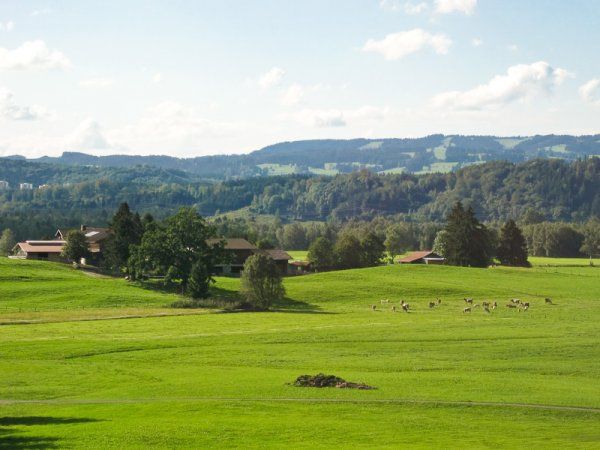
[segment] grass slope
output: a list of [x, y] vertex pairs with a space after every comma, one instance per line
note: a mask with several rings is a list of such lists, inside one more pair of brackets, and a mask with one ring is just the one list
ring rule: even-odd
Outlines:
[[[285, 279], [289, 299], [272, 312], [153, 317], [123, 320], [80, 320], [0, 326], [0, 448], [60, 447], [93, 448], [203, 447], [290, 448], [371, 447], [390, 448], [600, 448], [600, 423], [599, 268], [560, 265], [556, 267], [472, 269], [437, 266], [393, 266], [319, 274]], [[130, 286], [120, 280], [90, 278], [60, 265], [0, 260], [0, 304], [43, 304], [45, 296], [57, 304], [60, 291], [71, 292], [74, 302], [114, 310], [103, 298], [121, 290], [124, 300], [137, 308], [160, 309], [171, 296]], [[301, 374], [321, 371], [379, 387], [373, 391], [295, 388], [286, 384]], [[471, 314], [462, 314], [463, 297], [498, 300], [501, 307], [489, 315], [477, 309]], [[408, 300], [414, 309], [409, 313], [394, 313], [379, 300]], [[530, 311], [520, 313], [503, 306], [507, 299], [515, 296], [532, 303]], [[220, 277], [215, 288], [234, 296], [240, 280]], [[439, 308], [429, 309], [426, 303], [437, 296], [444, 300]], [[543, 297], [551, 295], [556, 305], [544, 305]], [[58, 314], [50, 308], [37, 314]], [[70, 311], [59, 310], [67, 320]], [[377, 302], [377, 312], [368, 306]]]

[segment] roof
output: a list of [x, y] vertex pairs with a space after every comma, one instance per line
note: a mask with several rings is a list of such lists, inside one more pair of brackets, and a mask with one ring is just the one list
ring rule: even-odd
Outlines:
[[413, 252], [408, 255], [405, 257], [399, 260], [400, 263], [409, 263], [417, 261], [428, 257], [435, 258], [440, 258], [440, 256], [430, 250], [425, 250], [427, 251], [419, 251]]
[[23, 251], [27, 253], [61, 253], [64, 247], [65, 241], [53, 240], [55, 241], [29, 241], [18, 243], [17, 246]]
[[286, 251], [279, 249], [267, 249], [263, 251], [274, 260], [281, 260], [288, 261], [292, 259], [292, 258]]
[[105, 239], [111, 234], [111, 229], [104, 227], [96, 227], [82, 226], [81, 229], [70, 229], [64, 230], [58, 229], [54, 236], [59, 236], [65, 239], [69, 231], [81, 231], [85, 235], [87, 243], [95, 243], [101, 241]]
[[225, 245], [224, 248], [228, 250], [257, 250], [257, 247], [256, 247], [246, 240], [242, 238], [212, 238], [206, 240], [207, 244], [212, 246], [217, 244], [222, 241], [225, 241]]

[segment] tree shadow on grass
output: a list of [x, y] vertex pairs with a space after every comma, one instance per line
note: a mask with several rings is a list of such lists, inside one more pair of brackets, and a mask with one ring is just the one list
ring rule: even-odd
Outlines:
[[66, 418], [39, 416], [26, 416], [22, 417], [0, 417], [0, 449], [50, 449], [62, 447], [59, 444], [60, 439], [55, 437], [41, 436], [25, 436], [18, 434], [24, 430], [17, 428], [4, 428], [8, 427], [71, 424], [94, 422], [98, 421], [97, 419], [85, 418]]

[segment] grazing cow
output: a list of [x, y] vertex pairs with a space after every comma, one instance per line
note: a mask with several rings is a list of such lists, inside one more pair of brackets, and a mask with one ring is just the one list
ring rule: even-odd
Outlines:
[[509, 303], [505, 305], [509, 308], [516, 308], [516, 304], [510, 303]]
[[435, 302], [429, 302], [429, 308], [433, 308], [437, 305], [436, 304]]
[[442, 301], [439, 297], [437, 300], [437, 304], [439, 305], [443, 302]]
[[520, 303], [520, 299], [516, 299], [514, 298], [510, 300], [513, 304], [518, 304]]
[[490, 311], [488, 307], [489, 306], [485, 306], [483, 307], [485, 312], [488, 313], [490, 313]]
[[552, 299], [550, 298], [545, 298], [545, 304], [553, 304]]
[[477, 308], [481, 306], [480, 304], [475, 304], [474, 303], [473, 308]]
[[473, 304], [473, 298], [464, 298], [464, 301], [468, 304]]
[[392, 308], [392, 312], [396, 312], [396, 310], [397, 310], [395, 305], [393, 305]]
[[529, 302], [522, 302], [521, 305], [526, 308], [528, 308], [530, 306]]
[[492, 305], [492, 309], [496, 309], [497, 307], [497, 303], [495, 300]]
[[408, 303], [404, 303], [403, 301], [402, 305], [402, 309], [406, 312], [409, 312], [409, 309], [410, 307]]
[[374, 303], [372, 306], [371, 304], [371, 308], [374, 312], [376, 310], [376, 306]]
[[383, 304], [389, 303], [389, 300], [387, 299], [383, 300], [381, 300], [380, 303]]
[[487, 308], [491, 305], [490, 304], [489, 302], [484, 302], [486, 301], [482, 302], [482, 306], [485, 308]]
[[470, 313], [471, 311], [471, 307], [466, 307], [463, 309], [463, 313]]

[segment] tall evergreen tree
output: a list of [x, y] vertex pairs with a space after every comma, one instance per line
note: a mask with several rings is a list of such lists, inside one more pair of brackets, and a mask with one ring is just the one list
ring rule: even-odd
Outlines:
[[125, 266], [130, 256], [130, 246], [140, 244], [144, 228], [141, 220], [139, 214], [131, 212], [127, 203], [122, 203], [109, 224], [113, 234], [106, 244], [105, 255], [106, 265], [115, 269]]
[[526, 241], [521, 231], [513, 220], [511, 219], [505, 223], [500, 232], [500, 241], [496, 253], [497, 257], [503, 265], [525, 267], [530, 267], [530, 263], [528, 261], [528, 253]]
[[492, 254], [492, 247], [490, 234], [486, 227], [477, 219], [473, 210], [470, 206], [465, 209], [461, 202], [457, 202], [448, 215], [445, 229], [446, 233], [446, 253], [445, 257], [448, 264], [462, 266], [485, 267], [489, 265]]

